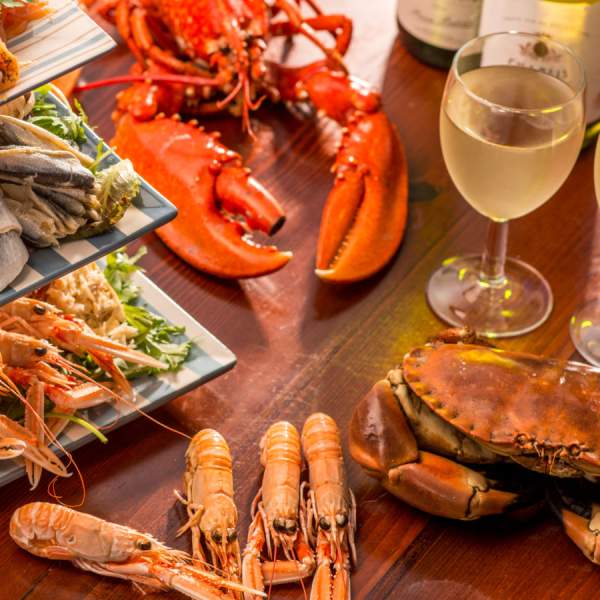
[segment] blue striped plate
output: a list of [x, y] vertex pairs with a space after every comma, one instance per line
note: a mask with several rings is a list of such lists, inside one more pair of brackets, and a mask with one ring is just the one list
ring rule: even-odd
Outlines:
[[[0, 292], [0, 306], [38, 288], [63, 275], [99, 258], [173, 219], [177, 214], [177, 209], [155, 189], [143, 180], [139, 196], [135, 199], [121, 220], [111, 229], [105, 233], [82, 240], [72, 241], [61, 243], [59, 247], [33, 250], [27, 263], [21, 273], [10, 285]], [[82, 151], [94, 157], [97, 153], [97, 146], [102, 140], [86, 125], [87, 143], [82, 147]], [[111, 154], [102, 161], [100, 169], [120, 160], [115, 154]], [[49, 94], [48, 99], [55, 103], [62, 113], [70, 110]], [[104, 144], [104, 150], [109, 148]]]
[[12, 100], [41, 85], [81, 66], [113, 49], [116, 45], [113, 39], [80, 8], [75, 0], [48, 0], [47, 5], [52, 10], [50, 14], [36, 21], [32, 21], [24, 32], [9, 40], [8, 47], [17, 57], [21, 66], [19, 80], [15, 86], [0, 93], [0, 104]]
[[[190, 339], [193, 343], [192, 351], [189, 359], [179, 371], [151, 377], [147, 376], [132, 381], [137, 397], [137, 407], [147, 412], [152, 410], [231, 369], [236, 364], [236, 357], [230, 350], [180, 307], [151, 281], [141, 273], [135, 273], [132, 280], [141, 287], [140, 302], [172, 323], [185, 326], [186, 331], [181, 340]], [[133, 408], [123, 407], [119, 414], [109, 405], [88, 410], [87, 415], [90, 421], [101, 427], [115, 423], [114, 429], [123, 425], [140, 416]], [[98, 441], [95, 436], [79, 425], [70, 424], [59, 440], [68, 451], [74, 450], [92, 441]], [[26, 474], [21, 459], [0, 461], [0, 487]], [[100, 447], [102, 451], [110, 452], [110, 431], [108, 445]]]

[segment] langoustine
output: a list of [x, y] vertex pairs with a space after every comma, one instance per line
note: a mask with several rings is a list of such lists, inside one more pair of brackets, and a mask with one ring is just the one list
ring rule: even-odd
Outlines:
[[36, 502], [19, 507], [11, 517], [9, 533], [14, 542], [23, 549], [39, 557], [56, 560], [68, 560], [81, 569], [102, 575], [131, 581], [158, 590], [176, 590], [195, 600], [219, 600], [234, 599], [233, 592], [249, 591], [244, 586], [215, 574], [197, 565], [187, 553], [171, 549], [147, 534], [56, 504]]
[[310, 490], [307, 505], [307, 522], [308, 536], [316, 547], [317, 567], [311, 591], [311, 600], [327, 598], [351, 599], [350, 570], [356, 563], [355, 532], [356, 528], [356, 504], [353, 492], [348, 486], [346, 477], [339, 430], [334, 420], [324, 413], [314, 413], [305, 422], [302, 433], [302, 445], [309, 469]]
[[[302, 459], [300, 437], [295, 427], [288, 422], [282, 421], [271, 425], [261, 440], [261, 463], [264, 469], [262, 485], [253, 503], [252, 510], [252, 522], [249, 529], [247, 546], [244, 551], [243, 566], [243, 580], [246, 585], [261, 590], [267, 585], [297, 582], [313, 574], [315, 566], [313, 552], [306, 539], [303, 524], [305, 512], [301, 496], [301, 477]], [[252, 600], [253, 596], [247, 593], [246, 600]]]
[[214, 568], [232, 581], [239, 581], [241, 576], [241, 566], [240, 551], [237, 529], [238, 514], [234, 499], [232, 460], [229, 448], [226, 441], [220, 433], [212, 429], [205, 429], [198, 432], [192, 439], [186, 452], [186, 470], [184, 476], [185, 499], [180, 496], [186, 507], [189, 521], [179, 530], [178, 536], [190, 529], [192, 537], [193, 557], [207, 564], [211, 564]]

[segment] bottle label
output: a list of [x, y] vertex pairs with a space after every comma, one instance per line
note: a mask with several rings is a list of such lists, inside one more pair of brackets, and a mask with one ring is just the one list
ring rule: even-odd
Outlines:
[[[480, 35], [511, 30], [527, 33], [539, 33], [547, 35], [569, 46], [578, 56], [585, 67], [587, 84], [586, 99], [586, 119], [588, 123], [600, 119], [600, 60], [598, 60], [600, 44], [600, 4], [556, 2], [537, 0], [484, 0], [479, 31]], [[519, 46], [510, 51], [514, 56], [513, 64], [536, 67], [535, 62], [539, 61], [539, 56], [529, 56], [527, 47]], [[560, 69], [560, 58], [549, 55], [544, 57], [545, 63], [544, 68], [551, 74], [560, 77], [560, 72], [553, 72], [553, 68]]]
[[398, 0], [398, 18], [402, 26], [411, 34], [419, 40], [437, 47], [454, 51], [461, 47], [464, 43], [476, 36], [479, 18], [481, 0]]

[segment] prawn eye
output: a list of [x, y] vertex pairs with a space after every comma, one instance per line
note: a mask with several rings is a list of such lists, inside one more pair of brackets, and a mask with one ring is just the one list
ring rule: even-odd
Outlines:
[[286, 531], [289, 535], [293, 535], [296, 531], [297, 530], [297, 526], [296, 522], [290, 519], [286, 521]]
[[279, 518], [275, 518], [273, 521], [273, 529], [276, 531], [281, 533], [285, 533], [286, 529], [286, 524], [284, 519]]
[[211, 536], [214, 542], [217, 543], [221, 543], [222, 539], [222, 537], [221, 533], [217, 530], [213, 530], [211, 534]]
[[36, 314], [40, 315], [44, 315], [46, 312], [46, 310], [44, 306], [40, 305], [34, 305], [33, 309]]
[[233, 529], [229, 529], [227, 535], [227, 540], [228, 542], [232, 542], [236, 540], [237, 538], [237, 532]]
[[47, 348], [42, 346], [40, 346], [35, 348], [34, 352], [37, 356], [41, 357], [45, 356], [47, 352]]
[[136, 543], [137, 550], [138, 549], [143, 551], [147, 551], [151, 549], [152, 545], [152, 543], [148, 540], [138, 540]]
[[340, 513], [335, 516], [336, 524], [340, 527], [344, 527], [346, 526], [348, 522], [348, 518], [346, 514]]
[[321, 517], [319, 521], [319, 527], [324, 530], [326, 531], [330, 530], [331, 526], [329, 519], [326, 517]]

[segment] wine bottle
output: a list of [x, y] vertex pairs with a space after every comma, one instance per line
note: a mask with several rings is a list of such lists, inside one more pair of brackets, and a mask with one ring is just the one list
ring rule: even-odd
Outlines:
[[[599, 58], [600, 38], [600, 0], [483, 0], [479, 31], [480, 35], [501, 31], [514, 30], [530, 33], [543, 33], [569, 46], [581, 60], [586, 72], [587, 87], [586, 96], [586, 118], [588, 125], [588, 137], [598, 133], [600, 118], [600, 62]], [[560, 78], [561, 56], [553, 53], [545, 53], [543, 47], [532, 47], [521, 45], [505, 50], [513, 54], [513, 64], [527, 66], [535, 64], [536, 68]]]
[[481, 0], [398, 0], [397, 11], [397, 16], [401, 37], [405, 46], [409, 52], [425, 63], [441, 68], [448, 68], [456, 51], [466, 42], [477, 35], [481, 4]]

